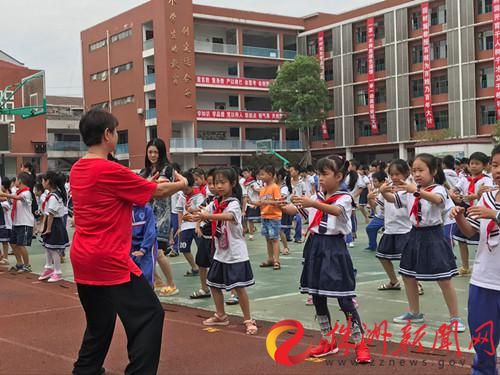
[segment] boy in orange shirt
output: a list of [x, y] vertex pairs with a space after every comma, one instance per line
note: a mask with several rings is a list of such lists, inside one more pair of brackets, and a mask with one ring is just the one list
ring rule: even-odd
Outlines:
[[260, 168], [258, 176], [261, 181], [266, 185], [260, 190], [260, 200], [256, 205], [261, 208], [262, 228], [262, 234], [267, 240], [268, 260], [262, 263], [259, 267], [273, 267], [274, 270], [280, 270], [279, 253], [279, 240], [280, 236], [282, 212], [280, 208], [283, 202], [280, 189], [275, 180], [275, 168], [271, 165]]

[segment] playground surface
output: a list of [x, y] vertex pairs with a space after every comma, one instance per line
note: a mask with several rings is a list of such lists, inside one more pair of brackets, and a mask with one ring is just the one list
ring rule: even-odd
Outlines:
[[[188, 263], [181, 257], [171, 258], [175, 281], [180, 290], [178, 295], [162, 299], [166, 312], [162, 353], [159, 373], [191, 374], [260, 373], [292, 374], [299, 373], [354, 373], [383, 374], [389, 372], [414, 374], [469, 374], [472, 357], [469, 348], [471, 338], [468, 331], [457, 335], [459, 355], [454, 335], [450, 336], [449, 352], [438, 349], [444, 341], [438, 330], [447, 319], [447, 312], [438, 286], [434, 283], [424, 283], [425, 294], [420, 301], [426, 319], [421, 352], [413, 344], [417, 327], [413, 328], [409, 345], [400, 345], [403, 340], [403, 327], [391, 323], [393, 317], [406, 311], [407, 305], [404, 291], [377, 292], [377, 287], [387, 279], [373, 253], [365, 250], [367, 241], [362, 225], [356, 247], [350, 249], [357, 272], [357, 290], [360, 313], [371, 337], [377, 338], [375, 327], [383, 327], [387, 320], [387, 333], [391, 334], [385, 345], [381, 336], [369, 344], [374, 362], [360, 370], [352, 352], [345, 356], [343, 350], [325, 360], [304, 362], [292, 367], [281, 366], [272, 360], [266, 350], [266, 337], [273, 323], [290, 319], [299, 321], [307, 329], [304, 337], [291, 353], [300, 352], [319, 340], [313, 307], [305, 305], [305, 296], [297, 293], [301, 266], [302, 245], [291, 244], [291, 255], [282, 257], [282, 270], [276, 271], [257, 267], [265, 255], [265, 241], [259, 236], [248, 244], [256, 285], [248, 289], [252, 312], [259, 325], [259, 335], [251, 337], [244, 334], [239, 306], [229, 306], [226, 311], [232, 315], [230, 326], [214, 330], [202, 326], [201, 321], [211, 315], [214, 309], [212, 299], [192, 300], [188, 296], [200, 287], [198, 277], [183, 277]], [[0, 298], [2, 309], [0, 315], [0, 347], [4, 348], [0, 363], [0, 374], [69, 374], [76, 357], [85, 325], [84, 317], [72, 279], [71, 264], [63, 264], [65, 282], [54, 284], [39, 282], [36, 274], [12, 274], [0, 268]], [[127, 363], [126, 340], [123, 329], [118, 322], [115, 337], [105, 366], [109, 374], [121, 374]], [[455, 278], [461, 315], [466, 318], [468, 278]], [[37, 242], [31, 249], [33, 272], [42, 271], [44, 260], [43, 249]], [[345, 319], [333, 298], [329, 303], [333, 319], [343, 324]], [[279, 335], [278, 344], [290, 337], [290, 332]]]

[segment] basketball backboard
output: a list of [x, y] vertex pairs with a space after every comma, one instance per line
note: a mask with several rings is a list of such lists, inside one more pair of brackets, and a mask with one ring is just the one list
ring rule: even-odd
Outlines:
[[[46, 92], [45, 85], [45, 71], [41, 71], [30, 76], [23, 78], [20, 83], [8, 87], [3, 90], [3, 95], [0, 96], [0, 115], [11, 116], [20, 116], [24, 119], [45, 114], [47, 110]], [[21, 93], [21, 107], [15, 107], [14, 102], [15, 95], [19, 92]]]
[[263, 140], [257, 140], [256, 143], [257, 152], [260, 153], [267, 154], [272, 153], [273, 149], [273, 140], [271, 139], [267, 139]]

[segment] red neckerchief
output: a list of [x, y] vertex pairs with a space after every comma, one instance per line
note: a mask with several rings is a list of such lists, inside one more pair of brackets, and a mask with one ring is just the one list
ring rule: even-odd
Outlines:
[[[475, 184], [486, 176], [483, 174], [480, 175], [475, 177], [467, 177], [467, 179], [469, 182], [468, 190], [468, 194], [471, 195], [475, 194]], [[474, 199], [469, 202], [473, 203]]]
[[207, 196], [207, 183], [204, 184], [200, 186], [199, 185], [199, 189], [202, 195], [205, 197]]
[[[224, 212], [224, 211], [228, 206], [231, 201], [230, 199], [220, 202], [219, 201], [220, 198], [216, 198], [213, 200], [214, 206], [213, 214], [219, 214]], [[217, 228], [220, 224], [220, 222], [216, 220], [211, 221], [212, 231], [212, 247], [214, 243], [214, 242], [217, 232]]]
[[[340, 193], [342, 194], [335, 194], [331, 196], [327, 199], [325, 200], [322, 196], [321, 194], [317, 194], [317, 199], [322, 203], [326, 204], [331, 205], [337, 202], [340, 198], [350, 194], [344, 194]], [[317, 227], [315, 226], [319, 227], [324, 212], [318, 209], [315, 215], [308, 228], [307, 232], [310, 232], [312, 228]]]
[[251, 177], [246, 178], [243, 183], [244, 186], [246, 186], [255, 180], [253, 177], [254, 176], [249, 176]]
[[202, 193], [199, 187], [193, 187], [193, 189], [191, 193], [186, 195], [186, 206], [188, 207], [190, 205], [192, 197], [198, 194], [200, 194]]
[[[11, 219], [14, 220], [15, 215], [17, 207], [17, 199], [14, 199], [13, 201], [13, 205], [11, 213]], [[29, 188], [27, 187], [20, 189], [16, 191], [16, 196], [18, 196], [24, 192], [29, 191]]]
[[[410, 219], [412, 215], [415, 216], [416, 222], [417, 222], [417, 226], [418, 228], [420, 224], [419, 211], [419, 203], [421, 199], [421, 197], [419, 196], [414, 198], [416, 199], [415, 200], [411, 209], [410, 215]], [[436, 186], [435, 184], [424, 189], [425, 192], [432, 192], [432, 191]]]
[[47, 194], [47, 195], [43, 203], [42, 204], [42, 212], [46, 211], [45, 210], [46, 205], [48, 202], [52, 193], [51, 193]]

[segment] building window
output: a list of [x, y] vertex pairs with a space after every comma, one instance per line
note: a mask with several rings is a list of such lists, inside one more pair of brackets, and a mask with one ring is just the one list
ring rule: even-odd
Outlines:
[[385, 28], [383, 20], [378, 22], [375, 22], [374, 31], [375, 35], [375, 39], [381, 39], [385, 37]]
[[414, 124], [416, 131], [425, 131], [426, 129], [426, 121], [425, 114], [423, 113], [415, 113], [414, 118]]
[[308, 38], [308, 43], [307, 47], [308, 55], [311, 56], [316, 56], [318, 53], [318, 40], [315, 38]]
[[228, 75], [231, 76], [238, 76], [238, 68], [237, 64], [229, 64], [228, 67]]
[[360, 106], [367, 106], [368, 104], [368, 95], [367, 91], [364, 90], [366, 89], [362, 89], [357, 91], [357, 104]]
[[422, 27], [421, 18], [421, 12], [419, 11], [411, 14], [411, 23], [412, 31], [415, 31], [421, 28]]
[[106, 110], [104, 109], [109, 109], [109, 102], [107, 101], [105, 102], [98, 103], [91, 105], [91, 109], [101, 109]]
[[108, 75], [107, 69], [106, 71], [102, 71], [97, 73], [92, 74], [91, 76], [91, 80], [94, 81], [104, 81], [107, 79]]
[[117, 144], [128, 144], [128, 130], [124, 130], [122, 131], [118, 131], [118, 139]]
[[385, 87], [380, 87], [376, 89], [375, 94], [375, 103], [385, 103], [386, 101], [386, 91]]
[[239, 108], [239, 97], [237, 96], [229, 96], [229, 107], [238, 108]]
[[445, 4], [433, 9], [431, 11], [431, 25], [434, 25], [443, 24], [447, 22], [447, 17], [446, 8]]
[[431, 60], [444, 59], [448, 58], [447, 57], [447, 43], [446, 39], [442, 39], [444, 40], [436, 41], [431, 43], [430, 56]]
[[133, 96], [121, 97], [123, 98], [114, 99], [112, 102], [113, 106], [117, 106], [129, 104], [134, 102], [134, 96], [132, 95]]
[[367, 39], [367, 33], [366, 26], [360, 26], [356, 28], [356, 39], [357, 43], [366, 43]]
[[480, 14], [488, 13], [492, 12], [492, 0], [477, 0], [477, 13]]
[[496, 124], [496, 112], [494, 103], [489, 105], [482, 105], [480, 106], [481, 118], [481, 124], [489, 124], [491, 125]]
[[[358, 136], [363, 137], [372, 136], [372, 132], [370, 123], [368, 119], [366, 120], [360, 120], [357, 122], [358, 128]], [[387, 134], [387, 121], [385, 115], [381, 115], [377, 116], [377, 122], [379, 133], [377, 134]]]
[[488, 67], [486, 68], [480, 69], [479, 73], [479, 77], [480, 83], [481, 88], [486, 88], [493, 87], [494, 85], [494, 80], [493, 67]]
[[98, 41], [89, 45], [89, 50], [92, 52], [98, 49], [105, 47], [107, 44], [106, 39], [104, 39], [99, 41]]
[[385, 71], [385, 56], [377, 56], [379, 57], [375, 57], [375, 71], [377, 72], [381, 71]]
[[357, 73], [360, 74], [367, 74], [368, 68], [367, 59], [363, 57], [356, 59], [357, 67]]
[[484, 50], [492, 50], [493, 48], [493, 33], [491, 30], [487, 30], [489, 31], [479, 32], [478, 35], [479, 50], [483, 51]]
[[448, 129], [449, 127], [448, 110], [446, 110], [442, 111], [434, 112], [434, 115], [435, 129]]
[[[130, 63], [123, 64], [112, 68], [112, 72], [115, 76], [116, 75], [122, 72], [131, 70], [133, 68], [133, 64], [132, 62], [128, 62]], [[153, 74], [154, 72], [154, 67], [153, 69]]]
[[147, 128], [147, 134], [148, 142], [154, 139], [156, 139], [158, 138], [157, 133], [157, 126], [151, 126]]
[[334, 77], [333, 76], [333, 64], [332, 60], [328, 60], [325, 64], [325, 81], [332, 81]]
[[418, 79], [412, 80], [412, 98], [416, 98], [424, 96], [423, 95], [423, 78]]
[[111, 38], [111, 43], [115, 43], [116, 42], [132, 36], [132, 29], [127, 29], [129, 30], [126, 30], [117, 34], [112, 35]]
[[431, 81], [432, 91], [432, 95], [436, 95], [449, 93], [448, 92], [448, 82], [447, 75], [442, 75], [444, 76], [433, 77]]
[[423, 61], [423, 57], [422, 44], [419, 44], [412, 46], [411, 54], [412, 64], [422, 63]]

